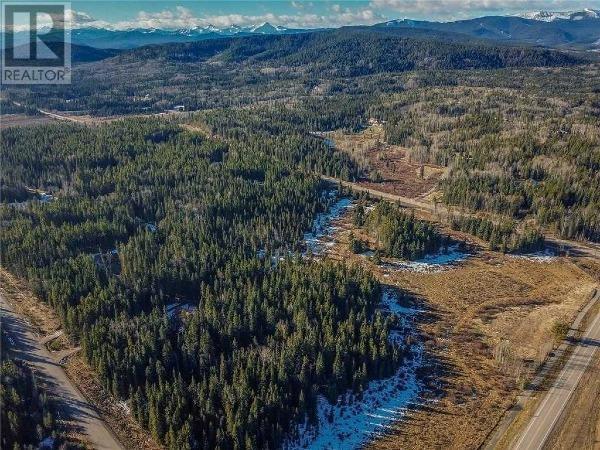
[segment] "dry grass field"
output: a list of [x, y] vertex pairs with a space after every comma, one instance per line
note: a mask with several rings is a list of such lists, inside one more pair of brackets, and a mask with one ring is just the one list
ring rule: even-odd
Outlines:
[[427, 351], [426, 365], [421, 371], [424, 406], [415, 406], [395, 433], [375, 442], [371, 447], [377, 449], [431, 448], [448, 449], [476, 449], [482, 443], [511, 404], [522, 387], [556, 343], [552, 327], [558, 321], [571, 322], [576, 313], [588, 300], [598, 282], [597, 274], [600, 264], [590, 259], [582, 260], [560, 257], [549, 260], [538, 260], [515, 257], [489, 251], [473, 242], [469, 245], [474, 253], [468, 260], [439, 272], [428, 273], [394, 270], [377, 265], [371, 259], [350, 253], [348, 242], [350, 233], [368, 242], [372, 249], [375, 245], [374, 241], [351, 224], [351, 218], [347, 215], [334, 224], [339, 228], [334, 238], [335, 244], [328, 250], [328, 257], [368, 266], [384, 284], [399, 286], [413, 295], [424, 311], [419, 330]]
[[411, 152], [406, 148], [395, 145], [390, 145], [384, 142], [385, 136], [383, 128], [380, 124], [373, 124], [366, 129], [359, 133], [344, 133], [340, 131], [324, 133], [325, 137], [333, 142], [336, 148], [349, 154], [363, 169], [367, 178], [360, 181], [359, 185], [388, 193], [413, 198], [424, 196], [431, 193], [445, 172], [443, 167], [430, 164], [422, 164], [413, 160]]
[[24, 114], [5, 114], [0, 116], [0, 130], [10, 127], [17, 126], [43, 125], [53, 121], [53, 119], [42, 115], [32, 116]]
[[[563, 259], [552, 263], [510, 260], [501, 256], [483, 254], [457, 269], [437, 274], [416, 275], [410, 274], [396, 274], [391, 278], [421, 297], [434, 314], [430, 322], [422, 324], [422, 331], [426, 337], [434, 371], [430, 375], [432, 383], [436, 381], [443, 383], [445, 391], [433, 408], [415, 412], [403, 427], [403, 432], [383, 441], [374, 448], [407, 448], [408, 443], [419, 442], [418, 448], [478, 448], [512, 401], [540, 355], [544, 355], [553, 339], [551, 327], [556, 320], [570, 320], [588, 297], [597, 282], [571, 262]], [[494, 355], [501, 346], [507, 348], [509, 356], [503, 364]], [[441, 368], [434, 369], [439, 361]]]

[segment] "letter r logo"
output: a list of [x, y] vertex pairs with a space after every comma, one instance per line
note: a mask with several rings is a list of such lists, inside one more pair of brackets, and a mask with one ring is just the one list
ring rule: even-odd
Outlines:
[[3, 6], [3, 24], [5, 32], [5, 58], [4, 62], [7, 67], [31, 66], [58, 67], [63, 66], [65, 61], [65, 47], [66, 35], [64, 16], [65, 18], [65, 4], [21, 4], [5, 4]]
[[[39, 82], [33, 82], [35, 74], [44, 73], [43, 80], [55, 79], [46, 75], [62, 70], [70, 75], [71, 60], [70, 29], [66, 13], [69, 3], [59, 2], [28, 2], [2, 1], [2, 27], [4, 34], [2, 53], [2, 82], [9, 84], [46, 84]], [[12, 69], [15, 76], [21, 73], [27, 72], [27, 82], [14, 83], [15, 77], [3, 76]]]

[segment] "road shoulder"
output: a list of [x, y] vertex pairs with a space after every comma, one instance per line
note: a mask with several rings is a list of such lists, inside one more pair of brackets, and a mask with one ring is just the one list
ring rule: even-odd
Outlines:
[[[93, 371], [84, 360], [77, 347], [73, 347], [61, 330], [60, 320], [54, 311], [46, 304], [37, 299], [22, 281], [0, 267], [0, 294], [14, 312], [15, 316], [23, 319], [35, 333], [32, 337], [63, 374], [65, 379], [80, 396], [79, 400], [89, 403], [99, 417], [100, 423], [104, 426], [114, 442], [109, 448], [133, 448], [143, 450], [154, 450], [161, 449], [137, 423], [130, 414], [124, 402], [117, 402], [101, 385]], [[48, 351], [54, 339], [65, 339], [55, 351]], [[46, 344], [45, 348], [42, 343]]]
[[522, 393], [518, 396], [516, 402], [506, 412], [498, 424], [480, 448], [484, 450], [498, 450], [511, 448], [528, 425], [543, 401], [575, 349], [579, 338], [600, 313], [600, 290], [596, 289], [589, 300], [578, 314], [566, 338], [557, 350], [554, 357], [546, 362], [541, 370]]

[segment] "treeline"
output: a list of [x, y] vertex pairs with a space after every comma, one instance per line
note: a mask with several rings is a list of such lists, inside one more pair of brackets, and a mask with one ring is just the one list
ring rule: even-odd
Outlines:
[[544, 249], [544, 236], [537, 228], [527, 227], [522, 231], [517, 231], [515, 221], [504, 221], [497, 224], [488, 219], [476, 217], [455, 217], [451, 219], [451, 225], [452, 229], [469, 233], [489, 243], [490, 249], [494, 250], [498, 250], [504, 253], [511, 252], [532, 252]]
[[388, 202], [381, 201], [374, 208], [366, 214], [360, 205], [354, 213], [354, 221], [356, 225], [365, 227], [377, 240], [385, 256], [409, 259], [418, 259], [428, 254], [435, 253], [443, 245], [447, 243], [445, 238], [440, 235], [431, 223], [415, 219], [414, 214], [407, 214], [399, 207]]
[[[28, 279], [35, 292], [57, 310], [70, 336], [82, 345], [84, 354], [110, 393], [129, 402], [135, 417], [169, 448], [276, 448], [298, 420], [314, 419], [317, 394], [332, 399], [349, 388], [358, 391], [371, 379], [390, 375], [402, 361], [400, 351], [388, 342], [389, 321], [376, 311], [381, 292], [376, 279], [361, 270], [294, 257], [274, 263], [271, 255], [301, 252], [303, 235], [328, 202], [324, 184], [307, 169], [336, 172], [337, 160], [317, 138], [267, 127], [268, 121], [260, 117], [252, 127], [244, 126], [245, 112], [229, 119], [217, 112], [209, 124], [225, 136], [226, 142], [183, 131], [179, 126], [154, 120], [129, 120], [93, 127], [61, 124], [27, 128], [10, 128], [1, 134], [6, 164], [2, 184], [13, 189], [27, 185], [53, 193], [54, 201], [31, 201], [19, 206], [1, 203], [3, 263], [13, 272]], [[171, 312], [175, 305], [185, 305], [187, 313]]]
[[441, 182], [442, 200], [447, 204], [484, 212], [503, 219], [535, 219], [537, 226], [565, 238], [600, 241], [600, 136], [593, 120], [600, 112], [594, 90], [599, 78], [581, 79], [576, 88], [568, 89], [568, 79], [577, 75], [565, 68], [564, 73], [550, 74], [542, 71], [538, 76], [517, 74], [518, 89], [508, 87], [509, 75], [498, 71], [485, 82], [479, 79], [481, 73], [473, 72], [460, 75], [468, 85], [416, 89], [381, 98], [369, 106], [367, 114], [382, 121], [387, 142], [405, 147], [410, 160], [449, 167], [449, 173]]
[[0, 114], [24, 114], [32, 116], [33, 115], [38, 115], [40, 114], [37, 108], [33, 107], [35, 106], [27, 105], [15, 104], [14, 102], [7, 99], [0, 99]]

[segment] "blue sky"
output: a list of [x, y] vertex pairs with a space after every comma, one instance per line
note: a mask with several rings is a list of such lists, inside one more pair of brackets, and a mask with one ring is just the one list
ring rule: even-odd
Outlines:
[[164, 28], [182, 28], [212, 24], [219, 27], [233, 25], [252, 25], [264, 22], [291, 27], [310, 28], [377, 23], [398, 18], [405, 18], [437, 20], [453, 20], [488, 15], [504, 15], [543, 9], [553, 11], [579, 10], [586, 7], [600, 9], [600, 0], [391, 0], [354, 0], [350, 1], [318, 0], [291, 0], [287, 1], [275, 0], [257, 1], [251, 0], [189, 1], [173, 0], [151, 1], [118, 1], [74, 0], [71, 4], [73, 25], [78, 26], [100, 26], [114, 28], [149, 27]]

